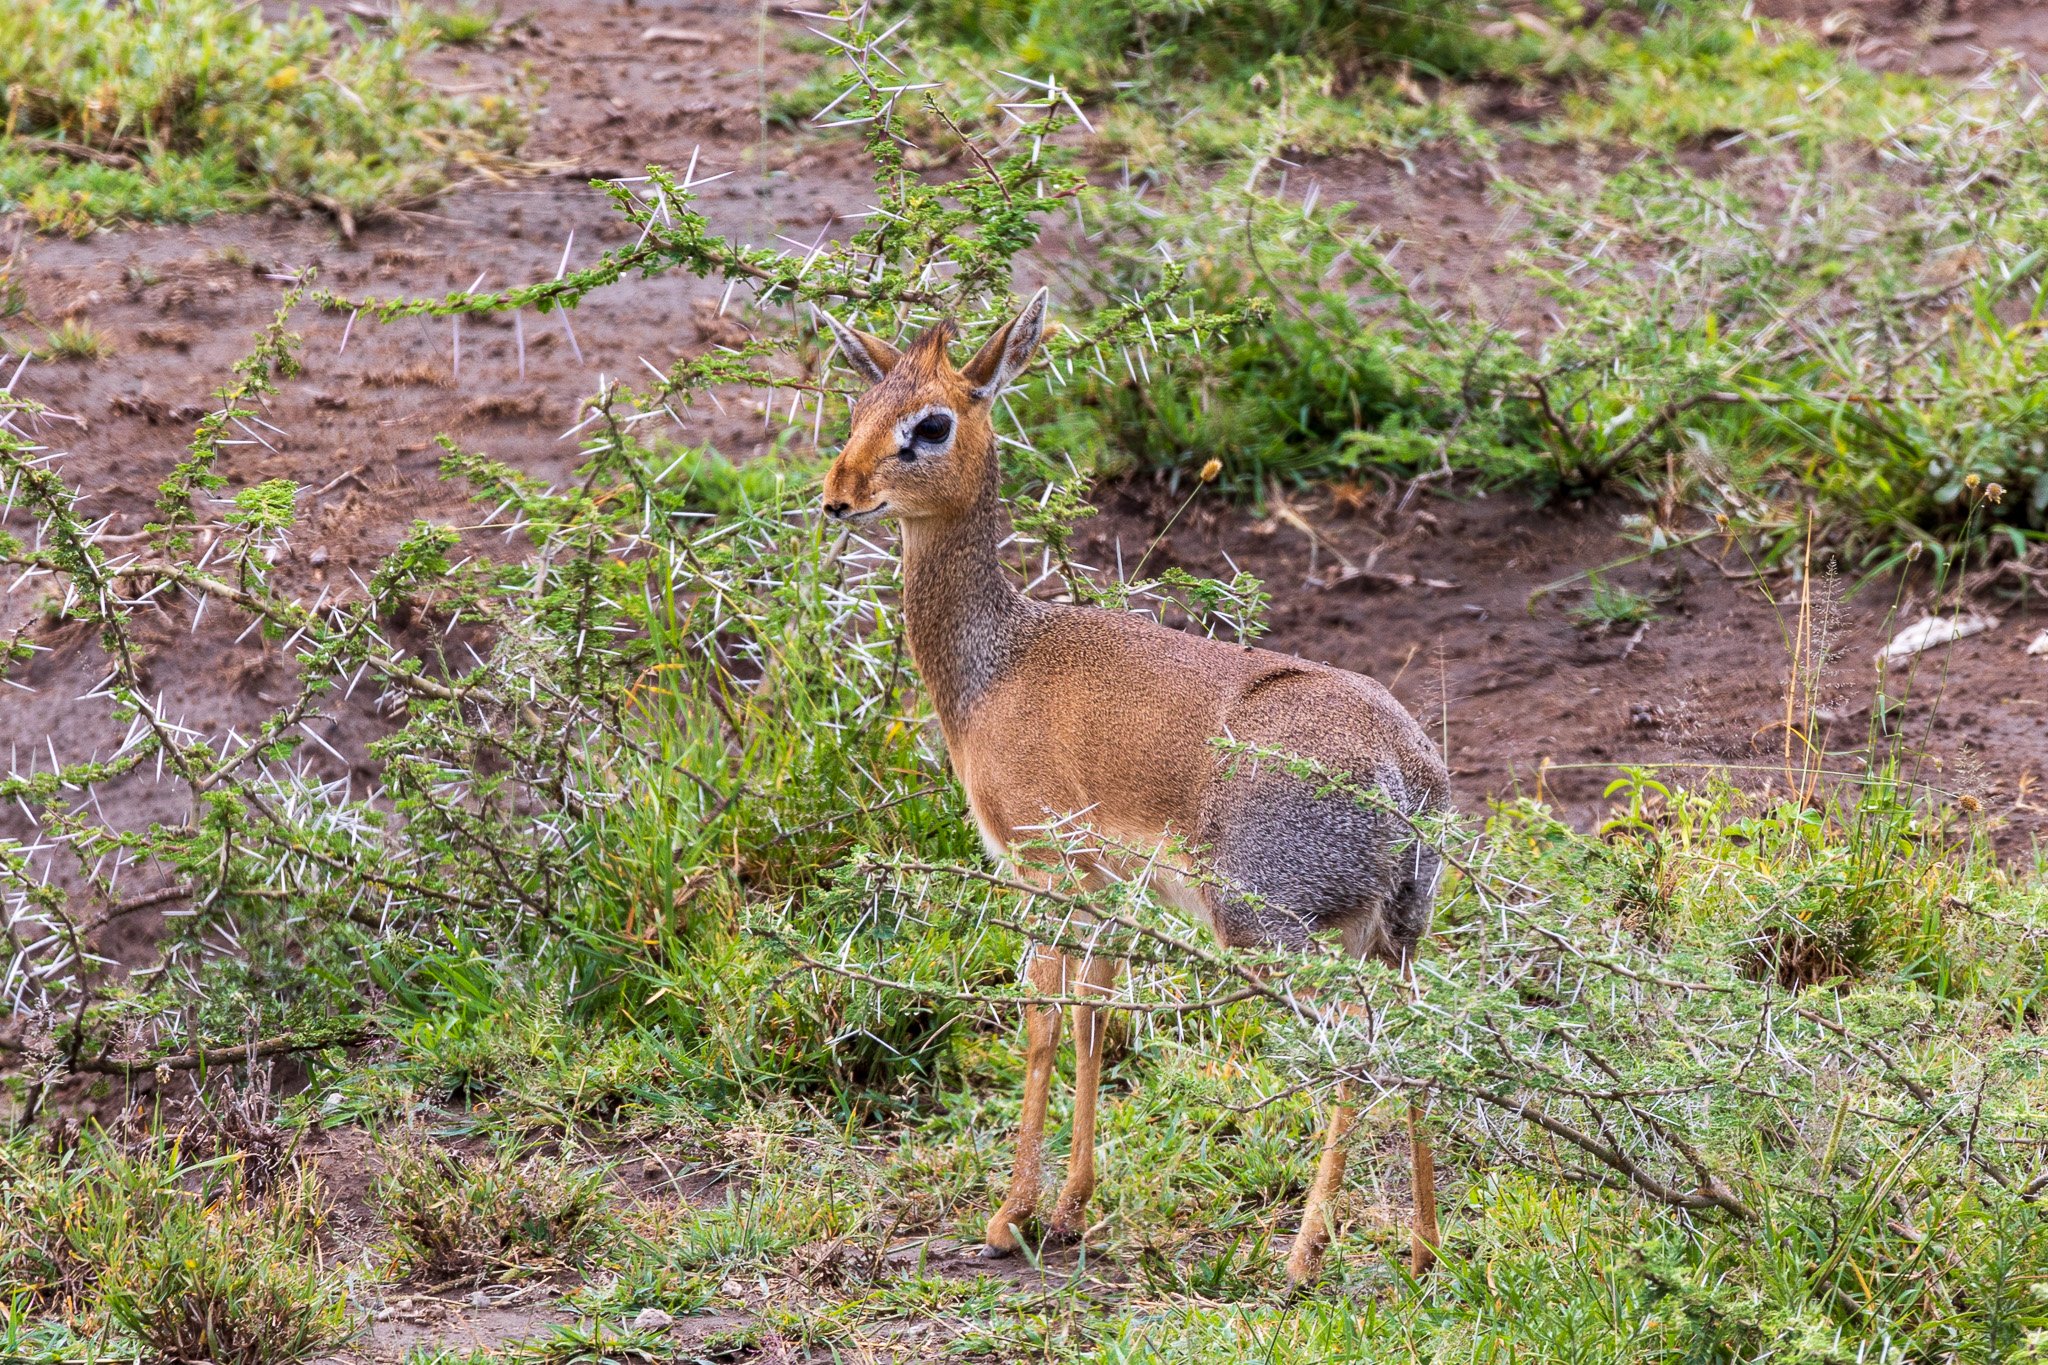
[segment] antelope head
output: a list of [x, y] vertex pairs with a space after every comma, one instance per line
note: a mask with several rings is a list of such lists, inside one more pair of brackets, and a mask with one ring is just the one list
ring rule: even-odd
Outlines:
[[854, 523], [888, 516], [907, 521], [961, 517], [982, 499], [995, 478], [994, 433], [989, 412], [994, 399], [1028, 363], [1042, 338], [1047, 295], [1042, 288], [1017, 315], [1003, 325], [963, 367], [954, 367], [947, 349], [957, 332], [950, 320], [936, 323], [902, 350], [881, 338], [845, 325], [820, 311], [848, 365], [871, 385], [854, 404], [850, 435], [825, 477], [823, 507], [829, 517]]

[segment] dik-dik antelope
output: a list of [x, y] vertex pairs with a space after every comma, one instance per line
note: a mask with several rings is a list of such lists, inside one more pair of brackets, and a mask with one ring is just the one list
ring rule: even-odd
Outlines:
[[[1214, 741], [1228, 738], [1302, 757], [1368, 786], [1410, 818], [1445, 806], [1448, 773], [1418, 723], [1374, 680], [1273, 652], [1190, 635], [1136, 615], [1034, 600], [1013, 587], [998, 556], [1009, 525], [1001, 503], [991, 402], [1030, 362], [1044, 331], [1043, 290], [959, 369], [949, 359], [952, 323], [937, 323], [904, 349], [826, 317], [846, 361], [871, 385], [854, 405], [850, 436], [824, 480], [824, 512], [845, 523], [892, 517], [901, 523], [902, 609], [913, 659], [935, 705], [949, 754], [985, 843], [1000, 860], [1052, 820], [1076, 816], [1109, 847], [1137, 851], [1129, 866], [1088, 869], [1099, 880], [1164, 860], [1175, 870], [1154, 875], [1154, 890], [1206, 923], [1222, 944], [1310, 950], [1319, 931], [1338, 931], [1344, 951], [1404, 967], [1426, 929], [1441, 859], [1400, 815], [1339, 793], [1320, 795], [1286, 763], [1240, 772]], [[1027, 1076], [1020, 1141], [1009, 1191], [985, 1230], [988, 1254], [1014, 1253], [1039, 1204], [1042, 1136], [1061, 1023], [1058, 1006], [1027, 1007]], [[1076, 1087], [1069, 1170], [1046, 1232], [1054, 1241], [1078, 1238], [1096, 1182], [1093, 1143], [1104, 1031], [1090, 1006], [1075, 1004]], [[1341, 1089], [1328, 1117], [1320, 1160], [1287, 1268], [1296, 1283], [1315, 1278], [1329, 1237], [1352, 1111]], [[1026, 971], [1034, 989], [1050, 996], [1107, 995], [1123, 964], [1071, 956], [1034, 946]], [[1426, 1269], [1437, 1245], [1432, 1157], [1411, 1105], [1410, 1137], [1415, 1176], [1412, 1263]]]

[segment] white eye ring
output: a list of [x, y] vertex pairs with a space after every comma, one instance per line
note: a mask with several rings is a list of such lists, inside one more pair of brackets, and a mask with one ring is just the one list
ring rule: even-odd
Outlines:
[[[933, 405], [905, 414], [896, 427], [898, 457], [906, 462], [913, 462], [920, 453], [941, 454], [949, 449], [957, 432], [958, 417], [949, 407]], [[943, 428], [935, 433], [922, 430], [928, 423]]]

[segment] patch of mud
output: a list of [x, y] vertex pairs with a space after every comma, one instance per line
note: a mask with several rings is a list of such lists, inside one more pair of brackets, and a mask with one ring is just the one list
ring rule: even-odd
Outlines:
[[1876, 69], [1955, 77], [1978, 74], [2007, 54], [2015, 55], [2034, 72], [2048, 72], [2048, 7], [2035, 0], [1759, 0], [1755, 10], [1763, 16], [1801, 23], [1828, 41], [1845, 47], [1859, 62]]
[[1445, 147], [1397, 161], [1371, 154], [1317, 159], [1291, 174], [1290, 185], [1277, 186], [1275, 192], [1300, 194], [1318, 185], [1322, 202], [1352, 204], [1350, 218], [1359, 231], [1373, 233], [1378, 247], [1422, 297], [1517, 333], [1543, 325], [1542, 296], [1534, 281], [1509, 266], [1508, 259], [1529, 224], [1528, 211], [1497, 187], [1504, 180], [1534, 186], [1578, 185], [1592, 191], [1630, 154], [1601, 150], [1540, 146], [1517, 141], [1506, 143], [1494, 160], [1467, 157]]
[[[1370, 497], [1357, 515], [1342, 515], [1331, 496], [1295, 506], [1315, 541], [1282, 516], [1255, 523], [1218, 506], [1187, 512], [1146, 561], [1148, 575], [1171, 565], [1226, 578], [1235, 565], [1263, 577], [1273, 595], [1268, 646], [1370, 675], [1388, 685], [1444, 743], [1460, 805], [1470, 811], [1501, 795], [1541, 795], [1582, 828], [1608, 815], [1604, 789], [1625, 764], [1661, 764], [1680, 779], [1721, 772], [1748, 789], [1786, 791], [1786, 701], [1801, 589], [1786, 577], [1759, 578], [1717, 538], [1604, 572], [1606, 583], [1653, 599], [1655, 615], [1640, 626], [1586, 627], [1573, 618], [1589, 601], [1583, 572], [1639, 555], [1643, 547], [1619, 533], [1619, 505], [1535, 507], [1513, 495], [1420, 498], [1382, 522]], [[1940, 792], [1977, 797], [2003, 847], [2016, 852], [2048, 832], [2048, 663], [2024, 650], [2048, 622], [2048, 603], [2001, 607], [1999, 628], [1919, 657], [1911, 702], [1896, 726], [1909, 776]], [[1865, 584], [1815, 573], [1812, 614], [1826, 634], [1819, 744], [1834, 772], [1858, 771], [1869, 731], [1876, 652], [1898, 624], [1916, 619], [1929, 605], [1921, 585]], [[1149, 484], [1125, 484], [1075, 539], [1079, 556], [1097, 565], [1135, 564], [1178, 503]], [[1363, 571], [1344, 581], [1343, 560]]]
[[395, 1365], [409, 1356], [498, 1350], [508, 1344], [544, 1335], [550, 1328], [575, 1321], [577, 1315], [563, 1308], [547, 1285], [534, 1285], [473, 1291], [458, 1296], [396, 1293], [373, 1308], [365, 1333], [334, 1361], [366, 1365]]

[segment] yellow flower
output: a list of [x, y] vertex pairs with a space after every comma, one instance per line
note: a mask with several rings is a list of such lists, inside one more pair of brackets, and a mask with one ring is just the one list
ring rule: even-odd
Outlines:
[[303, 80], [302, 72], [294, 65], [288, 65], [278, 70], [265, 80], [266, 89], [274, 93], [285, 91], [299, 84]]
[[1200, 482], [1205, 484], [1214, 481], [1220, 474], [1222, 467], [1220, 459], [1211, 457], [1202, 467], [1199, 474]]

